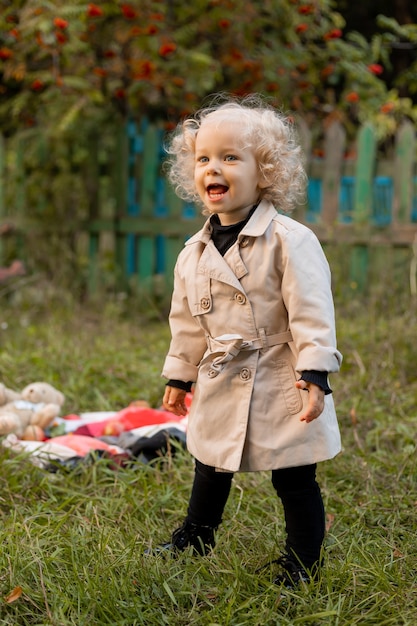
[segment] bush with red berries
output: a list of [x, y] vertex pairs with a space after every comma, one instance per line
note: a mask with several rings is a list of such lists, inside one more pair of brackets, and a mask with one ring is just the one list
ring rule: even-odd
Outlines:
[[18, 3], [3, 3], [0, 9], [0, 127], [9, 134], [26, 125], [40, 124], [64, 130], [81, 121], [97, 125], [108, 120], [148, 117], [170, 124], [197, 107], [206, 95], [221, 91], [243, 94], [256, 91], [267, 94], [283, 107], [305, 115], [323, 117], [337, 110], [352, 122], [362, 121], [374, 111], [392, 111], [385, 105], [392, 100], [383, 81], [385, 64], [389, 62], [384, 46], [379, 46], [344, 31], [344, 20], [333, 8], [332, 0], [282, 0], [278, 3], [266, 3], [261, 0], [197, 0], [191, 3], [167, 2], [160, 0], [109, 1], [87, 4], [83, 1], [38, 3], [24, 0]]

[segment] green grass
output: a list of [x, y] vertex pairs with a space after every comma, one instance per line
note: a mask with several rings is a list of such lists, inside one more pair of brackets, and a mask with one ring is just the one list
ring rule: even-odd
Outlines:
[[[334, 460], [320, 465], [319, 476], [327, 511], [326, 563], [318, 583], [281, 596], [272, 582], [274, 567], [256, 570], [279, 554], [284, 536], [283, 516], [267, 473], [236, 475], [215, 550], [209, 558], [196, 558], [186, 552], [177, 559], [144, 556], [144, 549], [168, 538], [185, 514], [193, 472], [192, 460], [184, 450], [149, 465], [135, 464], [129, 468], [115, 469], [103, 459], [70, 472], [49, 473], [4, 448], [0, 448], [0, 623], [6, 625], [119, 625], [174, 626], [367, 625], [390, 626], [416, 624], [417, 607], [416, 560], [417, 549], [416, 436], [417, 429], [416, 333], [415, 303], [406, 301], [391, 303], [374, 300], [337, 303], [339, 346], [345, 357], [341, 374], [332, 378], [344, 445], [343, 452]], [[16, 300], [2, 303], [0, 318], [0, 380], [16, 390], [35, 380], [47, 380], [66, 393], [66, 412], [116, 410], [139, 398], [159, 407], [164, 385], [159, 373], [169, 339], [167, 325], [135, 315], [135, 303], [115, 300], [101, 307], [83, 309], [60, 297], [48, 306], [23, 304]], [[6, 603], [6, 596], [19, 585], [24, 592], [15, 602]]]

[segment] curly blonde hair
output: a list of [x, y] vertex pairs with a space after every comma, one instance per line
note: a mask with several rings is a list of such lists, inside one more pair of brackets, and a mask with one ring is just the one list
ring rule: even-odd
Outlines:
[[200, 109], [192, 116], [179, 123], [169, 138], [165, 149], [169, 156], [165, 166], [168, 179], [180, 198], [203, 205], [194, 184], [195, 144], [198, 131], [205, 122], [220, 122], [230, 120], [241, 122], [241, 136], [245, 147], [253, 150], [262, 177], [266, 184], [261, 190], [261, 197], [271, 201], [279, 210], [287, 212], [304, 203], [307, 178], [305, 173], [303, 155], [294, 124], [288, 117], [279, 112], [270, 105], [258, 94], [237, 98], [221, 94], [215, 97], [210, 104]]

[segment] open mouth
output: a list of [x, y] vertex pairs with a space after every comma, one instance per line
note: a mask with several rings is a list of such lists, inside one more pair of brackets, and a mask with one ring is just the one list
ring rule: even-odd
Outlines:
[[210, 184], [212, 185], [208, 185], [206, 190], [210, 200], [218, 200], [222, 198], [227, 192], [228, 191], [228, 187], [223, 185], [217, 184]]

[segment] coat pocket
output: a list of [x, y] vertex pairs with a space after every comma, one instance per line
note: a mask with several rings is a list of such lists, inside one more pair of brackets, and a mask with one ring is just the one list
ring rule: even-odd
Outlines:
[[286, 361], [276, 361], [275, 366], [275, 370], [277, 374], [281, 393], [286, 405], [289, 414], [295, 414], [301, 411], [303, 407], [303, 402], [301, 393], [295, 386], [296, 379], [294, 371], [290, 364]]

